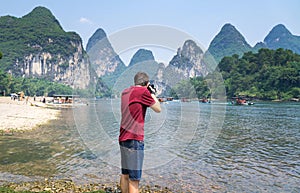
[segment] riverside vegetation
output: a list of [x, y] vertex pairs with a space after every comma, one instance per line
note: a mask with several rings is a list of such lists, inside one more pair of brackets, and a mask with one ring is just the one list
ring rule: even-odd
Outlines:
[[[219, 79], [219, 81], [223, 81], [226, 89], [226, 93], [227, 97], [242, 96], [263, 100], [289, 100], [293, 98], [298, 99], [300, 98], [300, 55], [296, 54], [291, 51], [280, 48], [276, 50], [272, 50], [263, 48], [256, 53], [252, 52], [246, 52], [241, 58], [236, 54], [225, 57], [221, 60], [218, 66], [220, 73], [222, 74], [223, 80]], [[213, 77], [218, 76], [211, 72], [206, 78], [202, 77], [194, 77], [189, 80], [194, 87], [193, 91], [196, 91], [197, 98], [210, 97], [211, 91], [208, 86], [212, 81], [216, 81]], [[176, 94], [178, 90], [183, 90], [188, 86], [187, 81], [182, 81], [175, 86], [172, 92], [174, 97], [177, 97]]]
[[258, 53], [248, 52], [246, 53], [240, 58], [236, 55], [223, 58], [219, 64], [219, 67], [225, 83], [227, 96], [233, 96], [242, 95], [265, 100], [288, 100], [292, 98], [300, 98], [300, 55], [294, 53], [291, 51], [280, 48], [276, 50], [260, 49]]
[[[296, 54], [291, 51], [280, 48], [276, 50], [272, 50], [263, 48], [256, 53], [252, 52], [247, 52], [241, 57], [235, 54], [235, 55], [224, 57], [220, 62], [218, 66], [223, 77], [226, 90], [227, 97], [239, 96], [240, 95], [263, 100], [289, 100], [293, 98], [300, 99], [300, 55]], [[43, 79], [14, 77], [0, 69], [0, 90], [8, 93], [23, 90], [26, 95], [43, 95], [47, 92], [50, 96], [55, 93], [66, 94], [70, 94], [75, 91], [69, 86], [58, 83], [51, 82]], [[189, 80], [195, 89], [198, 98], [210, 97], [210, 91], [208, 85], [210, 79], [209, 77], [215, 74], [211, 74], [206, 77], [194, 77]], [[172, 93], [173, 97], [176, 97], [176, 91], [186, 87], [185, 81], [182, 81], [175, 86]]]

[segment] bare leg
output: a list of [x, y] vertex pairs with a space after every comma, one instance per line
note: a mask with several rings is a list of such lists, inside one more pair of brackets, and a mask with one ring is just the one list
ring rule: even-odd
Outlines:
[[120, 181], [121, 192], [124, 193], [130, 193], [128, 192], [129, 188], [129, 175], [121, 174]]
[[129, 180], [129, 193], [138, 193], [139, 191], [139, 181], [137, 180]]

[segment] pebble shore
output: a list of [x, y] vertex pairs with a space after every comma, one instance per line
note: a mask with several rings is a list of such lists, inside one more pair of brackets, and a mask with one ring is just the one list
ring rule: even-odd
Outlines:
[[[119, 184], [94, 184], [76, 185], [72, 180], [68, 179], [54, 180], [46, 179], [43, 181], [30, 182], [18, 183], [11, 183], [6, 185], [5, 187], [9, 188], [17, 192], [22, 192], [27, 191], [34, 192], [38, 192], [61, 193], [80, 193], [84, 192], [86, 193], [90, 192], [92, 193], [96, 192], [103, 193], [121, 193], [120, 187]], [[156, 186], [149, 186], [145, 185], [145, 186], [140, 187], [139, 192], [142, 193], [172, 193], [172, 191], [166, 187]]]

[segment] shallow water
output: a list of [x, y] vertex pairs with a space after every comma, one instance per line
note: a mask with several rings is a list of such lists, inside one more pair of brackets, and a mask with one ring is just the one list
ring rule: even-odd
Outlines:
[[[258, 103], [253, 106], [231, 106], [224, 103], [213, 104], [170, 102], [162, 105], [163, 112], [159, 114], [147, 112], [145, 128], [145, 160], [142, 184], [166, 186], [179, 192], [300, 192], [300, 163], [299, 159], [300, 151], [300, 103]], [[119, 165], [120, 161], [118, 145], [119, 100], [101, 100], [99, 101], [92, 101], [89, 105], [74, 109], [64, 110], [60, 121], [53, 121], [48, 125], [30, 132], [8, 136], [0, 136], [0, 182], [13, 181], [17, 182], [38, 179], [45, 177], [64, 178], [71, 178], [78, 183], [98, 182], [103, 183], [117, 182], [119, 177]]]

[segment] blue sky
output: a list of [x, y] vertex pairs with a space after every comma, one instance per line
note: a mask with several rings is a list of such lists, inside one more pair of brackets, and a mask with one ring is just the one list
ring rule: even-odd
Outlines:
[[300, 12], [298, 11], [300, 4], [300, 0], [288, 0], [284, 1], [276, 0], [254, 0], [250, 1], [234, 0], [211, 0], [207, 1], [193, 0], [180, 1], [178, 0], [153, 0], [149, 1], [139, 0], [127, 0], [120, 1], [112, 0], [108, 1], [94, 0], [87, 0], [83, 1], [75, 0], [63, 0], [59, 1], [51, 0], [0, 0], [0, 16], [7, 15], [21, 17], [31, 11], [35, 6], [43, 6], [49, 9], [59, 21], [65, 31], [76, 31], [82, 38], [85, 46], [89, 37], [99, 28], [103, 28], [108, 35], [117, 31], [134, 26], [149, 24], [168, 26], [183, 31], [198, 40], [202, 45], [206, 49], [211, 41], [220, 30], [223, 25], [227, 23], [234, 25], [245, 38], [250, 45], [254, 46], [257, 42], [262, 41], [272, 28], [279, 23], [284, 24], [294, 35], [300, 35]]

